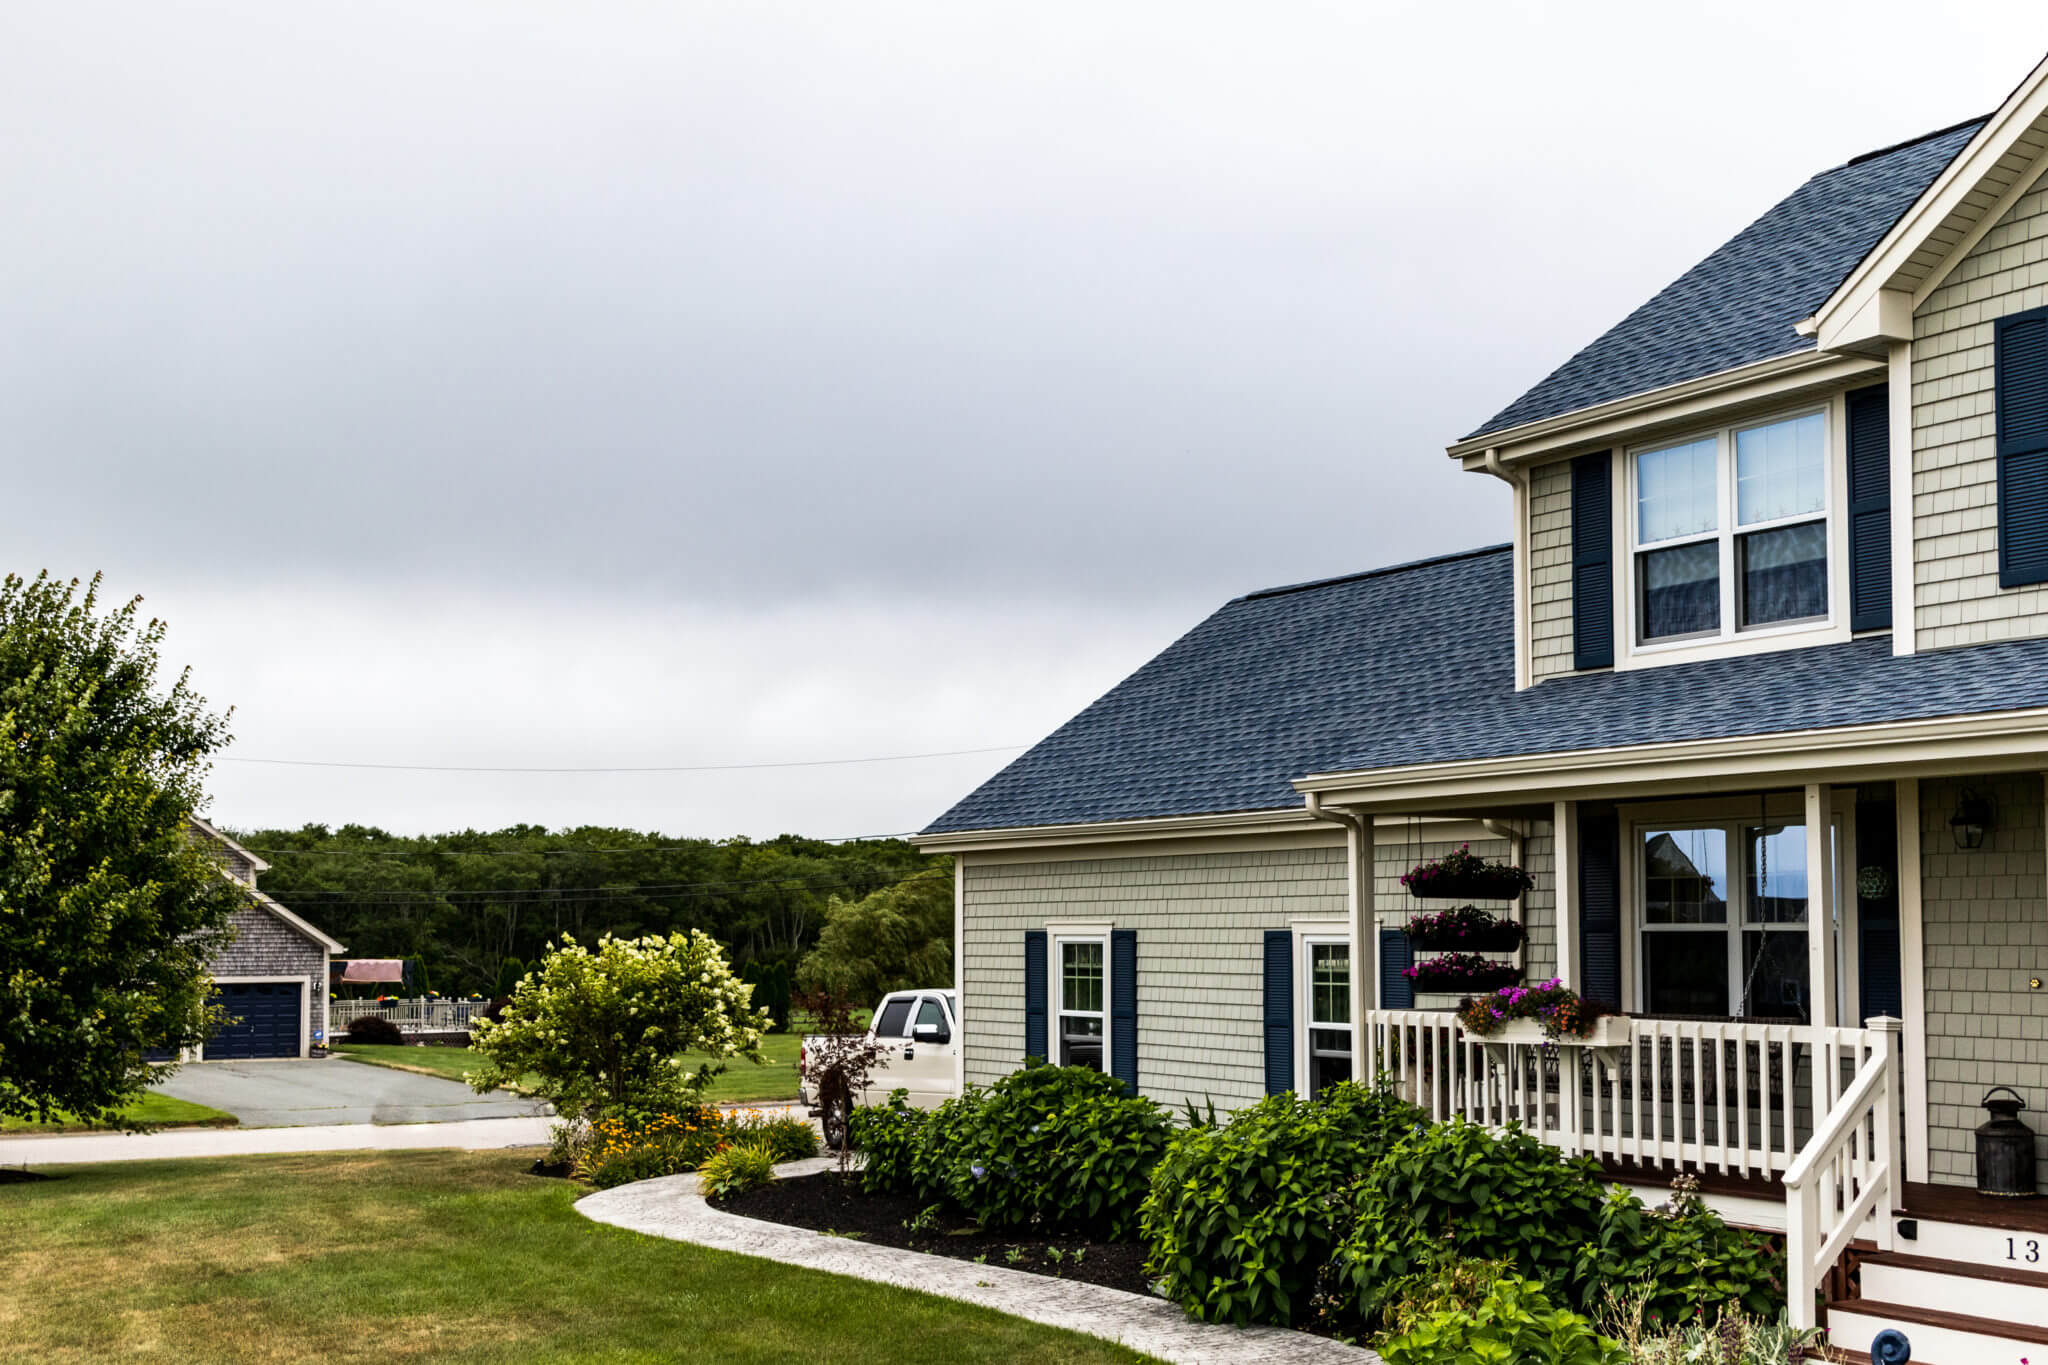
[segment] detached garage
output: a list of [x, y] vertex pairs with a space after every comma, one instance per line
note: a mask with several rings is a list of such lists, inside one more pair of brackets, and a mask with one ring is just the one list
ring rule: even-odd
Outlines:
[[205, 822], [194, 819], [194, 837], [214, 851], [226, 875], [247, 889], [251, 903], [233, 917], [231, 939], [214, 955], [215, 1000], [230, 1017], [193, 1056], [197, 1060], [306, 1057], [314, 1044], [325, 1045], [329, 963], [331, 955], [344, 951], [343, 945], [256, 888], [256, 876], [269, 865]]

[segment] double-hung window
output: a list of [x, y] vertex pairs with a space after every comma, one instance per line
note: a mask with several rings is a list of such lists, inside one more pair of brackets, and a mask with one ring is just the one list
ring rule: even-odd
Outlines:
[[1311, 1095], [1353, 1076], [1353, 1033], [1350, 1004], [1351, 952], [1348, 940], [1306, 938], [1302, 940], [1304, 979], [1307, 985], [1307, 1073]]
[[1715, 638], [1754, 629], [1825, 621], [1829, 616], [1827, 418], [1818, 410], [1758, 423], [1735, 425], [1682, 442], [1638, 450], [1632, 454], [1635, 636], [1639, 644]]
[[1103, 1069], [1107, 1033], [1106, 990], [1107, 944], [1099, 938], [1062, 938], [1058, 940], [1058, 976], [1055, 998], [1057, 1009], [1057, 1064]]
[[1692, 826], [1655, 826], [1639, 830], [1642, 1006], [1651, 1014], [1720, 1018], [1736, 1016], [1810, 1021], [1808, 954], [1809, 884], [1804, 825], [1734, 822]]

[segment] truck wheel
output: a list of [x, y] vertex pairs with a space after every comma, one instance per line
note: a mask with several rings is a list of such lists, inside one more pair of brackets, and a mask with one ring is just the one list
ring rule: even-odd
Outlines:
[[828, 1149], [835, 1151], [844, 1150], [849, 1138], [851, 1104], [848, 1098], [839, 1098], [828, 1103], [825, 1107], [822, 1119], [822, 1125], [825, 1143]]

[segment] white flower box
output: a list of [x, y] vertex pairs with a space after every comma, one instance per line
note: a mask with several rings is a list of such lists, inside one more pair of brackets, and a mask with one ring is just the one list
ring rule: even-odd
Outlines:
[[[1630, 1036], [1630, 1022], [1625, 1016], [1607, 1015], [1596, 1020], [1590, 1034], [1580, 1038], [1560, 1040], [1558, 1044], [1593, 1047], [1624, 1047]], [[1551, 1041], [1539, 1020], [1532, 1019], [1508, 1020], [1498, 1032], [1484, 1037], [1482, 1041], [1491, 1044], [1540, 1044]]]

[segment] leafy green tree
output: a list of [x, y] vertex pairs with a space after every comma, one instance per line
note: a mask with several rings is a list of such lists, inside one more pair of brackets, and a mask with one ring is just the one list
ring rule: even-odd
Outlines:
[[566, 1117], [599, 1112], [629, 1116], [693, 1102], [716, 1071], [708, 1062], [691, 1072], [678, 1054], [686, 1052], [759, 1060], [760, 1029], [765, 1015], [750, 1004], [752, 988], [735, 978], [717, 941], [701, 931], [632, 939], [603, 937], [593, 951], [565, 936], [520, 984], [497, 1023], [482, 1019], [473, 1026], [472, 1045], [486, 1063], [467, 1077], [479, 1093], [525, 1078]]
[[9, 575], [0, 586], [0, 1115], [46, 1119], [57, 1109], [91, 1122], [116, 1122], [115, 1112], [170, 1069], [144, 1060], [147, 1049], [174, 1049], [201, 1041], [207, 1028], [208, 958], [243, 898], [190, 832], [209, 756], [227, 742], [226, 719], [209, 714], [183, 674], [165, 690], [157, 682], [163, 624], [137, 621], [139, 598], [103, 613], [97, 576], [88, 586], [53, 581], [45, 573], [31, 582]]
[[808, 988], [855, 1000], [875, 1000], [888, 991], [949, 983], [952, 979], [954, 895], [952, 878], [941, 868], [915, 876], [851, 902], [834, 896], [828, 904], [817, 946], [802, 962], [798, 978]]

